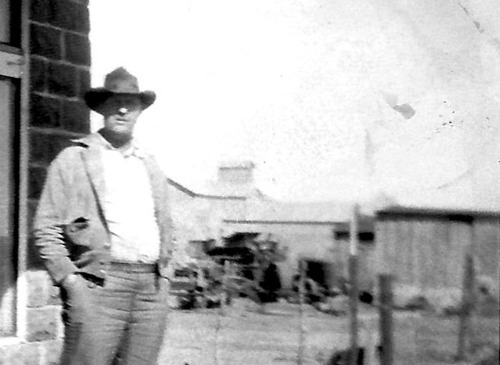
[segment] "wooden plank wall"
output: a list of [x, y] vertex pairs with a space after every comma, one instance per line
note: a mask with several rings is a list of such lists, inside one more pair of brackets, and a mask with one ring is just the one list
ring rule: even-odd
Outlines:
[[[472, 236], [472, 227], [468, 222], [450, 220], [446, 217], [389, 216], [380, 218], [376, 224], [376, 248], [375, 259], [376, 273], [393, 273], [398, 283], [422, 289], [434, 289], [446, 287], [460, 287], [461, 283], [464, 256]], [[489, 251], [495, 251], [495, 234], [490, 223], [482, 226], [481, 230], [475, 228], [476, 246], [481, 246], [481, 260], [489, 256]], [[493, 267], [490, 263], [487, 267]]]
[[477, 259], [477, 274], [481, 276], [486, 276], [492, 278], [500, 279], [500, 267], [499, 263], [500, 253], [500, 219], [496, 218], [492, 218], [488, 219], [484, 218], [485, 219], [478, 219], [475, 224], [476, 234], [476, 239], [477, 243], [474, 249], [474, 254]]

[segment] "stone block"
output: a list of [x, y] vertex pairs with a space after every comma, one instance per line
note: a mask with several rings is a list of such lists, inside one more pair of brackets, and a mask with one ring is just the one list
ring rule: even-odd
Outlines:
[[35, 343], [29, 344], [21, 344], [9, 345], [0, 347], [0, 365], [39, 365], [40, 363], [41, 352], [40, 345]]
[[74, 2], [79, 3], [83, 5], [88, 6], [89, 2], [89, 0], [73, 0]]
[[61, 104], [62, 104], [60, 99], [49, 97], [44, 96], [34, 93], [32, 93], [30, 97], [30, 108], [31, 124], [32, 126], [43, 127], [56, 128], [60, 126]]
[[83, 100], [83, 94], [91, 88], [91, 82], [90, 71], [88, 70], [80, 70], [79, 79], [79, 95]]
[[39, 58], [32, 57], [30, 61], [30, 85], [31, 91], [45, 92], [47, 85], [47, 66], [46, 62], [42, 59], [37, 59]]
[[62, 303], [60, 295], [60, 288], [52, 283], [52, 281], [50, 278], [49, 295], [49, 300], [48, 304], [51, 305], [62, 305]]
[[38, 133], [32, 132], [30, 136], [30, 158], [31, 162], [43, 163], [47, 164], [55, 158], [56, 156], [62, 149], [70, 144], [70, 138], [67, 136], [51, 133]]
[[37, 166], [38, 167], [29, 167], [28, 191], [28, 195], [30, 199], [37, 199], [39, 198], [43, 188], [46, 176], [46, 168]]
[[61, 318], [60, 307], [56, 306], [49, 306], [42, 308], [32, 308], [27, 310], [27, 326], [26, 330], [27, 334], [26, 338], [30, 342], [34, 342], [57, 339], [59, 324]]
[[91, 62], [90, 42], [87, 36], [84, 36], [72, 33], [66, 33], [64, 37], [65, 50], [64, 59], [72, 63], [77, 65], [81, 65], [90, 66]]
[[54, 341], [46, 341], [42, 343], [41, 349], [41, 353], [42, 363], [45, 365], [58, 365], [62, 350], [63, 340], [56, 340]]
[[31, 24], [30, 33], [30, 54], [37, 55], [49, 58], [55, 60], [61, 60], [61, 54], [62, 36], [59, 30], [41, 25], [35, 24]]
[[30, 2], [30, 20], [42, 23], [48, 23], [50, 17], [51, 11], [50, 4], [51, 0], [38, 0]]
[[27, 271], [26, 276], [28, 287], [28, 302], [27, 304], [29, 308], [37, 308], [42, 307], [47, 305], [49, 300], [49, 289], [52, 284], [49, 279], [48, 274], [44, 271]]
[[77, 95], [78, 86], [77, 69], [73, 66], [64, 64], [50, 63], [48, 69], [48, 89], [51, 94], [59, 95], [69, 97], [73, 97]]
[[89, 116], [90, 112], [87, 106], [81, 101], [72, 101], [66, 100], [63, 104], [63, 110], [61, 122], [63, 128], [69, 131], [83, 133], [90, 133], [90, 125]]
[[68, 0], [52, 0], [51, 4], [52, 6], [52, 16], [49, 21], [51, 25], [67, 30], [88, 34], [90, 29], [89, 13], [86, 5], [76, 2]]

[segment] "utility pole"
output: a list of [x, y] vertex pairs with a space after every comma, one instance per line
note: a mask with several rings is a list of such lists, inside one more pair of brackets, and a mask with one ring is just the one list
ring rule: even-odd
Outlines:
[[380, 334], [382, 350], [380, 354], [380, 365], [392, 365], [394, 358], [393, 327], [393, 319], [392, 315], [393, 311], [393, 301], [392, 280], [392, 276], [389, 274], [381, 274], [379, 277], [379, 282], [380, 300], [379, 304], [380, 322]]
[[358, 252], [359, 208], [358, 204], [353, 204], [350, 226], [350, 239], [349, 262], [349, 273], [350, 289], [349, 293], [350, 297], [350, 341], [349, 364], [352, 365], [357, 365], [358, 349], [358, 300], [359, 296], [358, 289]]

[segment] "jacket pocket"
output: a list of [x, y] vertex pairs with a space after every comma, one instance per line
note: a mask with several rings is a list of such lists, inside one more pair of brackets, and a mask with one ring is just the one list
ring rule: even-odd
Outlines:
[[104, 227], [98, 218], [91, 216], [81, 216], [66, 224], [63, 230], [65, 238], [65, 245], [69, 253], [69, 257], [79, 269], [84, 269], [90, 272], [98, 271], [99, 262], [105, 252], [103, 245], [108, 238]]
[[69, 253], [70, 259], [74, 262], [77, 267], [81, 267], [89, 263], [93, 259], [93, 255], [95, 242], [94, 233], [89, 219], [84, 217], [80, 217], [65, 225], [63, 232], [64, 232], [65, 242], [66, 247]]
[[66, 243], [70, 246], [72, 245], [87, 246], [91, 244], [90, 235], [90, 220], [84, 217], [80, 217], [65, 225], [64, 230], [64, 234]]

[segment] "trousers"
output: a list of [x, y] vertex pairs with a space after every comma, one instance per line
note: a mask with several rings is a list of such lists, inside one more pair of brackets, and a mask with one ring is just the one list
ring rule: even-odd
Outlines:
[[60, 365], [153, 365], [157, 363], [166, 328], [168, 308], [168, 281], [151, 272], [129, 272], [121, 269], [108, 271], [105, 283], [101, 285], [82, 277], [78, 278], [78, 285], [70, 293], [62, 291], [63, 307], [63, 319], [65, 335]]

